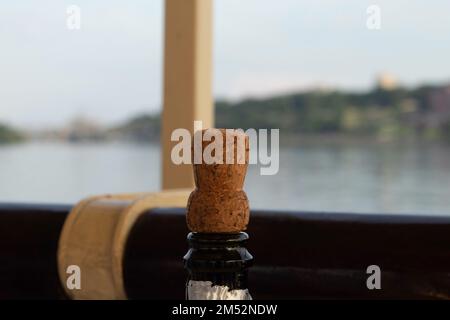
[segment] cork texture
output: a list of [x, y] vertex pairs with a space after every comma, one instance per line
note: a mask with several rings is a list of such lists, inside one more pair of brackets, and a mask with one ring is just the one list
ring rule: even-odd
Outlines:
[[[216, 142], [217, 151], [221, 146], [223, 162], [207, 164], [203, 161], [193, 165], [196, 188], [191, 194], [188, 201], [187, 223], [189, 228], [192, 232], [209, 233], [234, 233], [246, 230], [249, 220], [249, 204], [247, 196], [243, 189], [249, 158], [249, 138], [241, 131], [226, 129], [208, 129], [195, 133], [202, 135], [202, 151], [208, 151], [207, 147]], [[205, 141], [205, 133], [209, 136], [215, 136], [209, 141]], [[222, 139], [221, 143], [215, 139]], [[211, 152], [214, 156], [219, 154]]]

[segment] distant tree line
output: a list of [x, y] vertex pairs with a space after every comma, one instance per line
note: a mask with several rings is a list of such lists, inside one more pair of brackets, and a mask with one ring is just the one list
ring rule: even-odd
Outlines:
[[23, 141], [24, 137], [19, 131], [12, 128], [4, 124], [0, 124], [0, 144], [7, 143], [13, 143]]
[[[295, 136], [320, 135], [352, 137], [365, 137], [388, 140], [414, 138], [450, 141], [450, 86], [423, 86], [415, 89], [398, 88], [389, 90], [378, 88], [365, 92], [324, 91], [320, 90], [282, 95], [264, 99], [247, 99], [239, 102], [217, 101], [215, 105], [216, 119], [216, 127], [226, 128], [259, 129], [279, 128], [283, 134]], [[86, 137], [95, 136], [96, 140], [119, 140], [149, 142], [159, 140], [161, 124], [159, 115], [142, 114], [135, 117], [121, 125], [101, 131]], [[19, 141], [24, 137], [18, 131], [0, 124], [0, 142], [12, 142]]]
[[411, 90], [400, 88], [393, 90], [385, 90], [378, 88], [368, 92], [360, 93], [348, 93], [336, 91], [314, 91], [280, 96], [267, 99], [249, 99], [236, 103], [222, 101], [216, 102], [216, 122], [218, 127], [245, 128], [280, 128], [282, 132], [296, 134], [338, 134], [367, 136], [372, 137], [399, 138], [411, 136], [438, 139], [450, 139], [450, 94], [448, 101], [449, 105], [444, 104], [440, 109], [435, 106], [432, 98], [434, 93], [442, 89], [433, 87], [421, 87]]
[[[450, 87], [423, 86], [415, 89], [400, 88], [389, 90], [378, 88], [360, 93], [336, 91], [313, 91], [282, 95], [265, 99], [248, 99], [238, 102], [217, 101], [215, 105], [216, 127], [224, 128], [261, 129], [279, 128], [284, 134], [297, 135], [337, 135], [363, 137], [388, 140], [408, 138], [423, 138], [433, 140], [450, 140]], [[133, 119], [121, 127], [116, 129], [119, 134], [124, 134], [132, 140], [149, 141], [159, 139], [160, 125], [159, 115], [143, 115]], [[432, 99], [437, 94], [443, 94], [439, 99]]]

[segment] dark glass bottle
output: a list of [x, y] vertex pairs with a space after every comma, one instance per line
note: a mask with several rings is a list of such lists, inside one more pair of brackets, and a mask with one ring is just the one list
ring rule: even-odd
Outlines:
[[186, 299], [191, 300], [217, 300], [232, 299], [247, 300], [252, 298], [248, 292], [247, 280], [248, 268], [252, 265], [253, 257], [244, 246], [250, 237], [246, 233], [241, 232], [234, 234], [213, 234], [191, 233], [188, 235], [189, 251], [184, 257], [184, 265], [188, 275], [186, 286]]

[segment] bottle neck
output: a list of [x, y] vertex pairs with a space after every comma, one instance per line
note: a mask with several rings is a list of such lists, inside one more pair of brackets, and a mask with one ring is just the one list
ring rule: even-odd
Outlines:
[[197, 295], [204, 295], [210, 293], [204, 291], [217, 291], [218, 294], [229, 291], [233, 294], [238, 294], [242, 291], [247, 291], [247, 270], [252, 263], [253, 258], [245, 247], [245, 245], [249, 238], [245, 232], [233, 234], [213, 234], [191, 233], [188, 236], [188, 241], [190, 248], [184, 259], [184, 266], [188, 273], [187, 290], [189, 300], [189, 288]]

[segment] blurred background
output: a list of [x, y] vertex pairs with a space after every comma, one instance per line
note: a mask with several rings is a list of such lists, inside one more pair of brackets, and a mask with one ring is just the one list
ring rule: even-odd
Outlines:
[[[276, 176], [260, 176], [258, 166], [251, 166], [246, 182], [246, 190], [253, 208], [374, 213], [450, 214], [450, 25], [448, 21], [450, 2], [442, 0], [419, 1], [303, 0], [216, 0], [214, 6], [214, 88], [217, 128], [280, 128], [280, 170]], [[0, 3], [0, 185], [0, 202], [74, 203], [87, 196], [95, 194], [160, 190], [160, 122], [163, 57], [163, 0], [96, 1], [81, 0], [73, 1], [28, 0]], [[67, 28], [67, 7], [74, 4], [81, 9], [81, 29]], [[380, 11], [367, 10], [375, 5]]]

